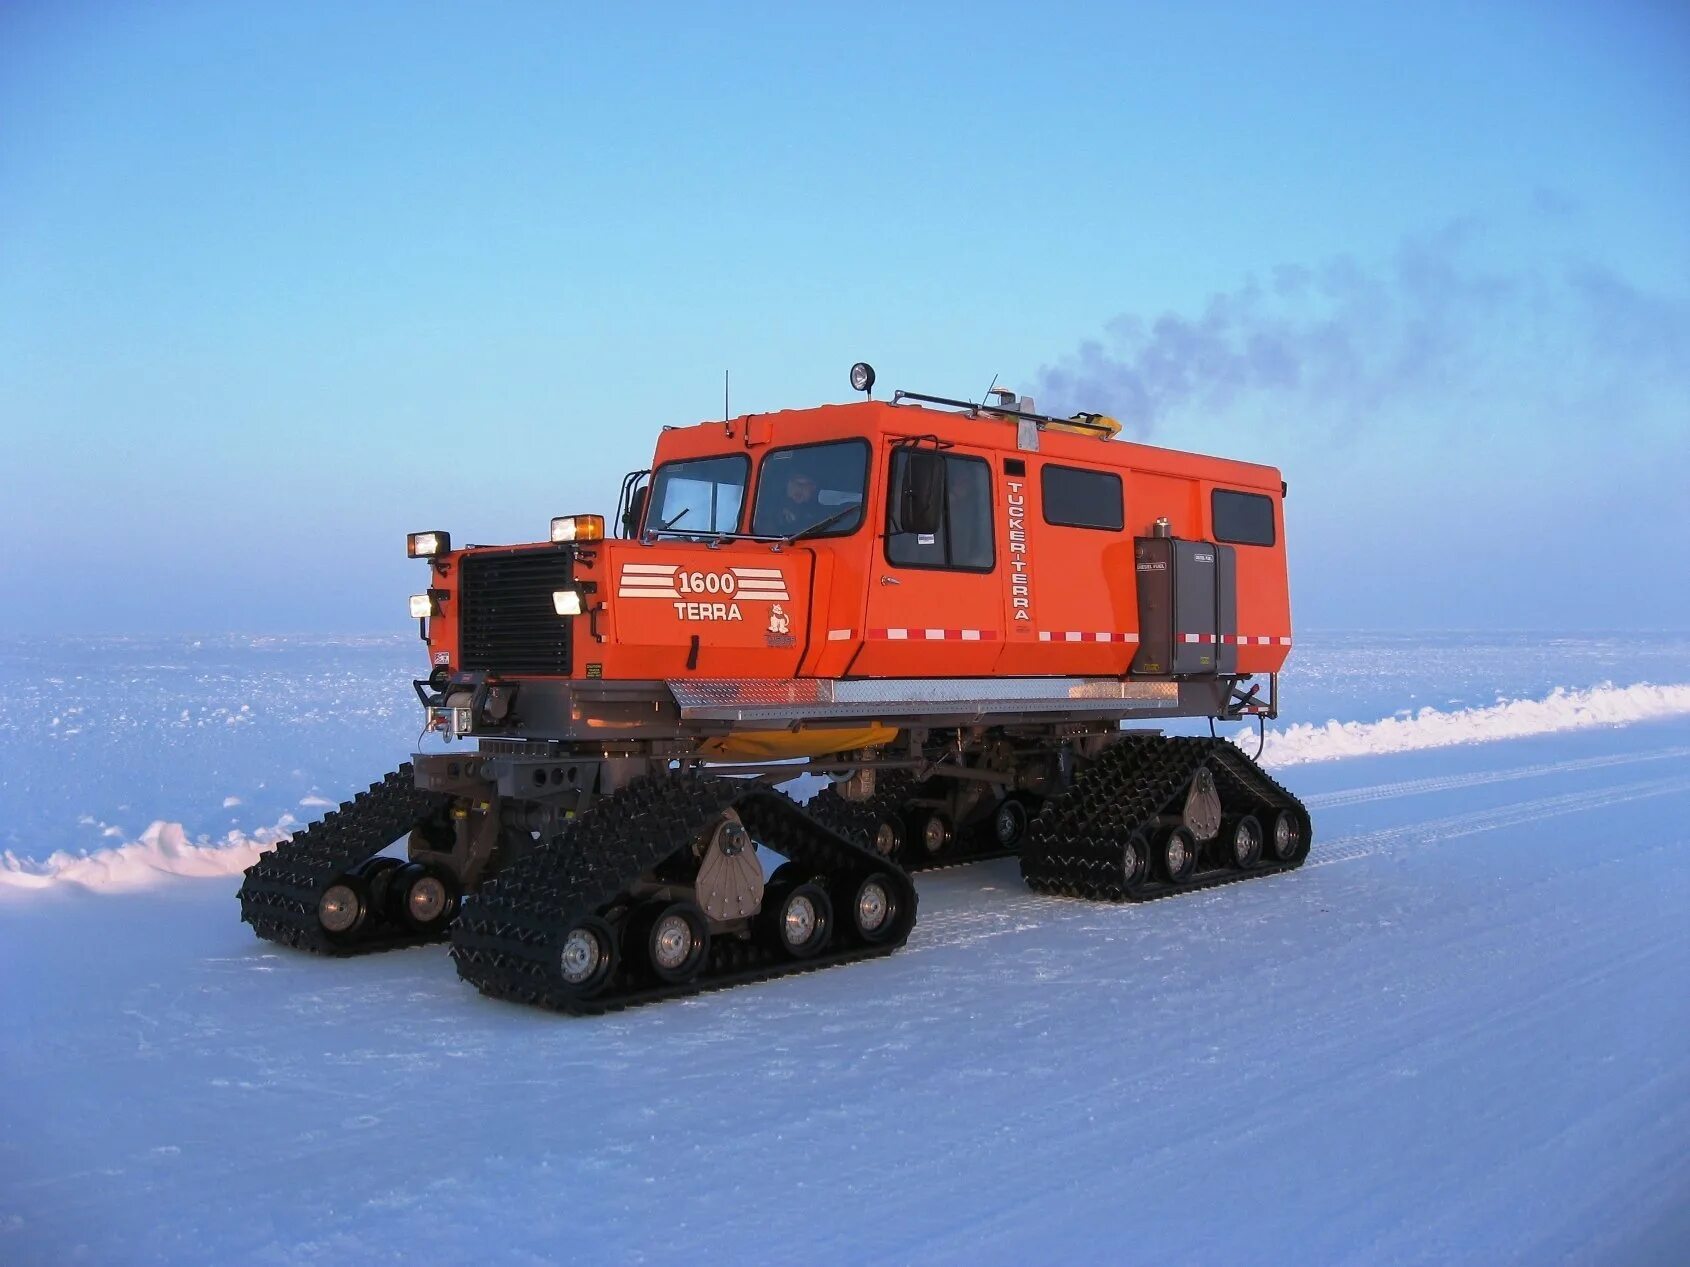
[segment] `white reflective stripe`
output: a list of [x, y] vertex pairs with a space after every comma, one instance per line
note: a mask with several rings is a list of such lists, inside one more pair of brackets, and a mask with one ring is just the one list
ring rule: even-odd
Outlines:
[[1292, 639], [1288, 636], [1278, 638], [1279, 645], [1286, 646], [1292, 645]]
[[981, 637], [981, 631], [966, 629], [961, 631], [961, 640], [970, 641], [979, 641]]
[[908, 638], [910, 632], [906, 629], [900, 628], [890, 628], [886, 631], [886, 635], [889, 640], [904, 640]]
[[849, 629], [837, 629], [828, 631], [828, 641], [846, 641], [851, 639], [853, 635], [853, 631]]
[[929, 628], [924, 631], [924, 637], [929, 640], [944, 640], [944, 629]]
[[1185, 634], [1182, 641], [1187, 644], [1197, 644], [1200, 640], [1199, 635], [1193, 634]]

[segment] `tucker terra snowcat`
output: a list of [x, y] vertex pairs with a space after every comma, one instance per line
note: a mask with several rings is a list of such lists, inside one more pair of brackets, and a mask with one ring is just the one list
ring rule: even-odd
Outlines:
[[[862, 401], [664, 430], [651, 468], [624, 480], [613, 540], [599, 515], [554, 518], [547, 543], [453, 549], [445, 531], [411, 534], [408, 553], [428, 561], [429, 588], [411, 600], [433, 671], [415, 683], [429, 730], [466, 746], [423, 754], [260, 858], [240, 889], [243, 918], [266, 940], [342, 956], [449, 938], [458, 972], [488, 995], [588, 1013], [887, 953], [905, 943], [916, 917], [912, 870], [1016, 853], [1024, 879], [1038, 891], [1109, 900], [1141, 900], [1298, 867], [1312, 833], [1305, 809], [1229, 740], [1162, 737], [1153, 727], [1169, 718], [1272, 718], [1291, 639], [1280, 476], [1273, 468], [1122, 442], [1111, 419], [1046, 417], [1007, 392], [982, 405], [900, 392], [877, 402], [867, 365], [852, 370]], [[802, 806], [778, 788], [803, 774], [827, 775], [828, 785]], [[786, 859], [766, 877], [760, 846]], [[380, 853], [404, 835], [409, 860]]]

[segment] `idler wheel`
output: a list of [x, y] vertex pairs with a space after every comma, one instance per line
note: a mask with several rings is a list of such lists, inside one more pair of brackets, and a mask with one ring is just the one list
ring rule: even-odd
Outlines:
[[456, 915], [460, 900], [459, 890], [454, 877], [418, 863], [408, 863], [392, 875], [388, 890], [391, 908], [405, 926], [420, 934], [433, 934], [444, 930]]
[[1288, 810], [1283, 810], [1275, 814], [1267, 841], [1267, 847], [1273, 859], [1279, 862], [1288, 862], [1295, 859], [1304, 846], [1302, 826], [1295, 814]]
[[708, 956], [710, 936], [703, 912], [694, 902], [684, 900], [673, 902], [653, 901], [636, 912], [629, 925], [630, 940], [626, 947], [661, 981], [675, 985], [688, 981], [701, 970]]
[[851, 914], [853, 926], [858, 936], [867, 943], [876, 944], [885, 940], [893, 934], [898, 922], [899, 906], [890, 877], [884, 873], [873, 873], [858, 885], [852, 901]]
[[618, 959], [615, 935], [604, 919], [589, 915], [576, 923], [565, 934], [558, 958], [559, 975], [566, 990], [576, 998], [589, 998], [602, 990], [614, 974]]
[[766, 896], [761, 915], [765, 937], [790, 957], [800, 959], [812, 957], [825, 947], [831, 935], [833, 920], [832, 903], [826, 892], [817, 884], [807, 881], [801, 883], [772, 886], [772, 896]]
[[1157, 851], [1158, 859], [1164, 878], [1176, 885], [1188, 882], [1196, 869], [1198, 858], [1198, 848], [1192, 833], [1184, 827], [1176, 826], [1168, 829], [1162, 836]]
[[1222, 830], [1226, 864], [1237, 870], [1249, 870], [1260, 862], [1264, 844], [1264, 835], [1260, 822], [1254, 815], [1246, 814], [1228, 823]]
[[332, 941], [346, 941], [355, 937], [369, 918], [369, 897], [363, 878], [355, 874], [348, 873], [339, 877], [326, 888], [319, 899], [316, 913], [319, 924]]

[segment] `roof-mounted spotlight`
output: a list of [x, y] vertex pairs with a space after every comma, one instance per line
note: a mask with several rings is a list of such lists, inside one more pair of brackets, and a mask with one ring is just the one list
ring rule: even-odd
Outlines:
[[872, 366], [865, 362], [857, 362], [850, 368], [849, 379], [852, 389], [872, 396], [872, 390], [875, 383], [875, 372]]

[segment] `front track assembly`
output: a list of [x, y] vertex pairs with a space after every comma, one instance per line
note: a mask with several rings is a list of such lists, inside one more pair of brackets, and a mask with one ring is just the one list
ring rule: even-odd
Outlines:
[[[553, 840], [502, 870], [467, 901], [452, 931], [452, 954], [460, 975], [487, 995], [577, 1014], [589, 1014], [884, 955], [904, 944], [916, 919], [916, 890], [903, 870], [817, 822], [785, 797], [754, 782], [706, 776], [642, 776], [576, 817]], [[684, 887], [663, 884], [664, 868], [685, 857], [725, 821], [742, 824], [744, 833], [790, 860], [768, 880], [757, 919], [712, 929]]]
[[1313, 828], [1304, 806], [1228, 740], [1129, 735], [1113, 744], [1079, 771], [1071, 787], [1047, 802], [1031, 826], [1021, 853], [1021, 873], [1030, 887], [1045, 893], [1115, 901], [1142, 901], [1293, 869], [1307, 858]]
[[243, 918], [260, 938], [315, 953], [344, 956], [441, 941], [456, 910], [458, 896], [451, 878], [397, 858], [377, 857], [389, 844], [445, 813], [448, 797], [416, 788], [411, 765], [407, 763], [302, 831], [268, 850], [247, 870], [239, 894]]

